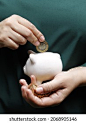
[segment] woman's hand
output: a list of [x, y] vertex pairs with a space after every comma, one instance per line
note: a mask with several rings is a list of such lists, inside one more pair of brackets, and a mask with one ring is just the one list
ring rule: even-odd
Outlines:
[[[28, 85], [26, 81], [22, 79], [20, 80], [20, 84], [22, 85], [21, 89], [22, 93], [22, 95], [28, 103], [34, 107], [41, 107], [52, 106], [60, 104], [74, 89], [83, 84], [86, 83], [86, 76], [85, 78], [86, 68], [84, 67], [79, 67], [71, 69], [69, 71], [65, 72], [61, 72], [60, 74], [56, 75], [54, 79], [49, 82], [47, 82], [43, 84], [42, 84], [36, 89], [36, 93], [40, 94], [44, 94], [50, 92], [52, 92], [52, 94], [48, 97], [39, 98], [33, 95], [32, 91], [29, 88], [28, 90]], [[36, 83], [36, 79], [35, 76], [32, 75], [31, 77], [31, 81], [32, 83]]]
[[33, 44], [33, 45], [37, 46], [41, 43], [39, 42], [43, 42], [45, 40], [43, 35], [32, 23], [25, 19], [17, 15], [14, 15], [10, 16], [10, 17], [6, 19], [1, 22], [0, 23], [0, 48], [5, 47], [7, 47], [11, 49], [16, 49], [20, 46], [18, 45], [24, 45], [27, 41], [27, 40]]

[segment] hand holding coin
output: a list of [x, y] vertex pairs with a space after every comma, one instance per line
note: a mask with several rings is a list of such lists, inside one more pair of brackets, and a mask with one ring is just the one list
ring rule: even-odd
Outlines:
[[41, 98], [50, 96], [51, 93], [41, 94], [36, 93], [36, 91], [35, 91], [37, 87], [37, 85], [32, 83], [28, 85], [28, 89], [32, 90], [33, 94], [38, 97]]

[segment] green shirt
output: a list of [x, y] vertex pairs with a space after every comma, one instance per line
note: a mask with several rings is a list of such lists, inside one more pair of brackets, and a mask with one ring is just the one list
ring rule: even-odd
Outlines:
[[[9, 0], [0, 0], [0, 21], [1, 21], [10, 16], [14, 14], [20, 15], [21, 16], [32, 22], [44, 35], [49, 45], [49, 50], [47, 51], [54, 52], [60, 53], [63, 64], [63, 70], [67, 70], [73, 67], [80, 66], [82, 65], [85, 66], [86, 60], [86, 11], [86, 0], [78, 0], [78, 2], [75, 0], [11, 0], [9, 3]], [[84, 96], [86, 93], [86, 87], [81, 87], [74, 90], [59, 106], [40, 109], [36, 109], [32, 107], [27, 103], [26, 103], [21, 94], [21, 87], [19, 84], [19, 79], [23, 78], [27, 80], [29, 84], [30, 83], [30, 79], [26, 76], [24, 75], [23, 71], [23, 67], [28, 57], [27, 51], [30, 49], [36, 52], [35, 46], [34, 46], [28, 42], [26, 43], [28, 44], [19, 47], [19, 49], [15, 50], [14, 51], [7, 48], [1, 48], [0, 51], [0, 113], [86, 113], [86, 101]]]

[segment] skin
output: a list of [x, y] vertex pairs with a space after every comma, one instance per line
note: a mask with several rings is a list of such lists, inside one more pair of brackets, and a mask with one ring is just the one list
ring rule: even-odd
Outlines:
[[45, 39], [42, 33], [30, 22], [24, 18], [18, 15], [13, 15], [0, 22], [0, 48], [5, 47], [7, 47], [14, 50], [17, 49], [18, 49], [19, 45], [23, 45], [26, 44], [27, 40], [33, 44], [33, 45], [37, 46], [41, 43], [39, 42], [43, 42]]
[[[86, 72], [86, 68], [84, 67], [76, 67], [78, 68], [74, 68], [69, 70], [65, 72], [64, 71], [55, 76], [53, 80], [50, 81], [40, 85], [36, 90], [36, 93], [40, 94], [49, 93], [47, 92], [52, 92], [52, 94], [48, 97], [39, 98], [33, 95], [32, 91], [29, 88], [28, 90], [28, 85], [26, 81], [27, 80], [22, 79], [20, 80], [20, 84], [22, 85], [21, 89], [23, 98], [31, 105], [34, 107], [40, 108], [41, 107], [54, 106], [60, 104], [74, 89], [80, 86], [84, 86], [86, 83], [86, 78], [85, 74]], [[31, 81], [32, 83], [36, 83], [36, 79], [34, 75], [31, 76]]]

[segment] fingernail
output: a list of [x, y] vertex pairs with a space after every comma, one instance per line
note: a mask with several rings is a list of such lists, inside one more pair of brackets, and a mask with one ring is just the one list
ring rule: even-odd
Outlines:
[[45, 39], [44, 35], [43, 37], [42, 35], [39, 39], [39, 41], [44, 41]]
[[43, 88], [42, 87], [38, 87], [37, 89], [36, 87], [36, 92], [38, 93], [42, 93], [43, 92]]
[[37, 46], [41, 45], [40, 44], [39, 40], [38, 42], [37, 40], [34, 44]]
[[20, 79], [20, 82], [25, 82], [25, 80], [24, 79]]

